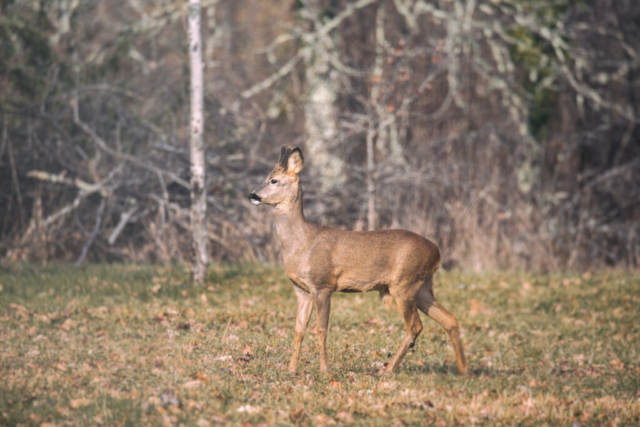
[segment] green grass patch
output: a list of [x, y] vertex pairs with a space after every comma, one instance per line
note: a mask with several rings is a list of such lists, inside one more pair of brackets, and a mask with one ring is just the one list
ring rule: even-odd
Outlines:
[[293, 289], [281, 269], [258, 266], [211, 267], [205, 287], [190, 287], [185, 267], [97, 265], [83, 267], [22, 265], [0, 273], [0, 425], [198, 425], [234, 424], [305, 425], [451, 425], [456, 424], [569, 425], [575, 421], [583, 425], [638, 425], [640, 414], [640, 274], [612, 273], [559, 276], [497, 273], [493, 274], [437, 273], [435, 284], [436, 296], [458, 318], [471, 372], [465, 379], [457, 375], [452, 348], [445, 331], [423, 314], [424, 331], [394, 377], [382, 376], [381, 369], [402, 342], [405, 326], [396, 310], [386, 311], [375, 294], [334, 294], [328, 343], [330, 375], [324, 378], [319, 372], [313, 314], [296, 375], [285, 372], [291, 352], [296, 304]]

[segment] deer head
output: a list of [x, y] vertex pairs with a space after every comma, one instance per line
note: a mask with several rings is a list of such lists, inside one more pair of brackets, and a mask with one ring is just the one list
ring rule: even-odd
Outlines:
[[294, 202], [298, 198], [299, 182], [299, 175], [304, 163], [304, 159], [301, 150], [297, 147], [283, 147], [281, 149], [280, 159], [273, 170], [266, 178], [262, 187], [249, 195], [249, 200], [254, 204], [263, 204], [277, 205], [281, 203]]

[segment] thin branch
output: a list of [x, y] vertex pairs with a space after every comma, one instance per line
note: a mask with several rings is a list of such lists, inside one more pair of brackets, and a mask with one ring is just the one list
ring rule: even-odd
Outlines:
[[117, 225], [112, 232], [108, 239], [108, 244], [113, 245], [116, 241], [119, 236], [126, 225], [137, 211], [138, 207], [135, 203], [130, 209], [126, 211], [121, 213], [120, 219]]
[[309, 49], [307, 48], [303, 48], [296, 53], [291, 59], [276, 72], [266, 79], [248, 89], [241, 93], [243, 98], [250, 98], [268, 88], [272, 86], [275, 82], [289, 74], [300, 60], [305, 57]]
[[106, 199], [102, 198], [99, 206], [97, 210], [97, 214], [95, 224], [91, 234], [89, 238], [85, 244], [79, 257], [75, 263], [76, 266], [80, 265], [86, 257], [89, 248], [90, 248], [98, 234], [102, 220], [102, 216], [104, 209], [106, 205]]

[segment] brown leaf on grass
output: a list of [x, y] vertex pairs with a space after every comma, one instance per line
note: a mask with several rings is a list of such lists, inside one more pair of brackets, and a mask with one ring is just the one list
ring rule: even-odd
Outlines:
[[88, 399], [84, 398], [79, 398], [77, 399], [71, 399], [70, 402], [70, 407], [74, 409], [77, 409], [86, 406], [87, 406], [92, 402]]
[[191, 326], [189, 323], [183, 323], [178, 325], [177, 325], [176, 329], [179, 330], [190, 330]]
[[56, 410], [61, 416], [66, 417], [71, 415], [71, 411], [70, 411], [69, 407], [63, 406], [59, 406], [55, 408], [57, 409]]
[[105, 306], [101, 306], [94, 309], [89, 309], [88, 311], [91, 316], [95, 318], [102, 318], [106, 317], [107, 313], [109, 312], [109, 308]]
[[204, 383], [206, 383], [210, 381], [211, 379], [209, 375], [203, 372], [199, 371], [198, 371], [193, 374], [193, 378]]
[[609, 363], [614, 369], [620, 371], [624, 370], [625, 365], [624, 364], [624, 363], [617, 359], [612, 359]]
[[244, 320], [240, 322], [235, 326], [239, 329], [244, 329], [242, 330], [248, 329], [248, 322], [245, 320]]
[[239, 407], [238, 406], [237, 412], [243, 413], [250, 413], [248, 414], [256, 413], [260, 412], [261, 408], [260, 407], [256, 407], [246, 404], [248, 405], [243, 405]]
[[333, 425], [337, 424], [335, 420], [325, 414], [319, 414], [314, 416], [314, 420], [317, 425]]
[[352, 421], [353, 423], [353, 417], [351, 413], [346, 411], [340, 411], [336, 416], [338, 419], [347, 424], [350, 424]]
[[523, 282], [521, 291], [520, 292], [521, 295], [526, 295], [532, 288], [530, 282]]
[[340, 389], [341, 387], [341, 383], [334, 379], [331, 379], [330, 382], [330, 387], [334, 389]]
[[488, 315], [492, 314], [492, 310], [487, 307], [484, 303], [475, 299], [471, 299], [469, 302], [470, 306], [469, 313], [469, 315], [474, 316], [481, 314], [484, 315]]
[[249, 346], [242, 350], [242, 352], [243, 354], [248, 357], [254, 357], [254, 354], [252, 350]]
[[77, 326], [77, 322], [74, 320], [70, 318], [67, 318], [59, 327], [65, 331], [69, 331]]
[[160, 397], [161, 403], [162, 406], [179, 405], [180, 403], [174, 391], [170, 389], [165, 389], [162, 393]]
[[23, 306], [15, 303], [11, 303], [9, 306], [11, 308], [17, 311], [27, 311], [26, 307]]
[[298, 408], [300, 409], [295, 410], [290, 413], [290, 418], [293, 423], [298, 424], [302, 422], [306, 416], [305, 412], [303, 408]]
[[174, 425], [174, 423], [170, 416], [166, 415], [163, 415], [162, 418], [162, 427], [173, 427]]
[[201, 381], [197, 380], [192, 380], [185, 382], [183, 385], [184, 388], [192, 389], [194, 388], [198, 388], [202, 383]]

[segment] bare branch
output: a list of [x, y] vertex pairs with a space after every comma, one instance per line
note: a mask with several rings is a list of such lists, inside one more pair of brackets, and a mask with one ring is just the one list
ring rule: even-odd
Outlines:
[[106, 199], [102, 198], [99, 206], [97, 210], [96, 218], [93, 230], [89, 238], [83, 247], [83, 248], [79, 257], [75, 263], [76, 266], [80, 265], [85, 258], [89, 249], [95, 240], [98, 234], [102, 220], [102, 216], [104, 209], [106, 205]]

